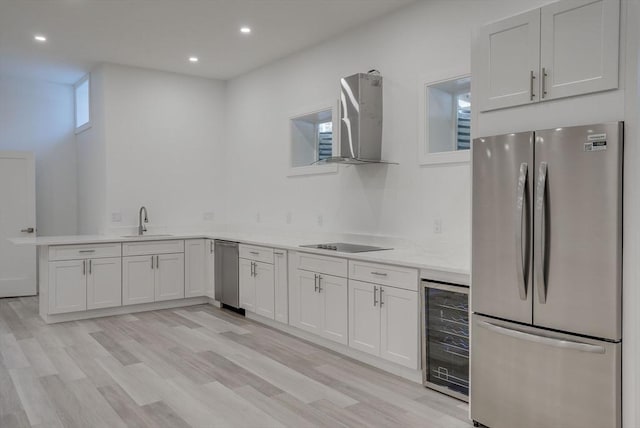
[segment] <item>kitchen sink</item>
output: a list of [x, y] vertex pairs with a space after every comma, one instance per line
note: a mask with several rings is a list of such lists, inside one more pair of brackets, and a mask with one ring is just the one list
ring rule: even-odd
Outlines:
[[174, 235], [168, 234], [146, 234], [144, 235], [125, 235], [121, 237], [126, 238], [144, 238], [163, 237], [169, 237]]

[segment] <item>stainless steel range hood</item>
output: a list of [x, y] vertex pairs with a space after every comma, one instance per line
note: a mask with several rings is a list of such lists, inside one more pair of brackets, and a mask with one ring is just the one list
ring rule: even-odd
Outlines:
[[353, 164], [388, 163], [381, 160], [382, 132], [383, 106], [383, 79], [379, 74], [370, 72], [366, 74], [360, 73], [341, 79], [341, 91], [339, 105], [339, 140], [337, 146], [339, 153], [328, 159], [327, 162]]

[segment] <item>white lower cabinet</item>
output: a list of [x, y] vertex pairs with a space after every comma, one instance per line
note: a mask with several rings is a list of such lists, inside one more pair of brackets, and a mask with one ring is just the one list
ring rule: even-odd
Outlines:
[[321, 329], [322, 317], [320, 297], [317, 291], [317, 275], [312, 272], [297, 270], [291, 285], [290, 303], [291, 307], [290, 316], [291, 325], [316, 334], [320, 335]]
[[380, 355], [380, 325], [381, 313], [378, 300], [378, 287], [372, 284], [353, 280], [349, 280], [349, 346], [355, 349], [375, 355]]
[[185, 297], [185, 288], [184, 253], [177, 254], [161, 254], [157, 256], [155, 271], [155, 301], [159, 301], [180, 299]]
[[49, 314], [55, 314], [87, 310], [86, 290], [87, 286], [86, 277], [86, 260], [67, 260], [63, 261], [49, 262]]
[[121, 257], [113, 257], [115, 258], [92, 259], [88, 259], [87, 280], [87, 310], [122, 306], [122, 288], [121, 284], [122, 266], [122, 261]]
[[287, 251], [283, 250], [274, 250], [274, 279], [275, 283], [274, 287], [275, 297], [275, 320], [287, 324], [289, 319], [288, 304], [288, 270]]
[[260, 315], [271, 319], [275, 319], [275, 306], [274, 273], [274, 265], [272, 264], [260, 262], [254, 262], [255, 301], [255, 312]]
[[211, 298], [215, 298], [215, 241], [211, 239], [206, 240], [206, 257], [205, 255], [206, 263], [206, 278], [205, 295]]
[[387, 286], [380, 288], [381, 322], [381, 341], [380, 356], [385, 359], [415, 369], [419, 368], [419, 315], [419, 293]]
[[123, 305], [129, 305], [184, 298], [184, 288], [185, 284], [184, 277], [184, 253], [167, 254], [123, 257]]
[[418, 292], [352, 280], [349, 280], [349, 346], [355, 349], [372, 354], [413, 369], [418, 369], [419, 337], [419, 329], [418, 316], [419, 311]]
[[185, 240], [185, 286], [184, 293], [185, 297], [196, 297], [206, 295], [206, 289], [208, 284], [207, 277], [207, 260], [208, 250], [205, 254], [205, 239]]
[[274, 320], [275, 316], [274, 264], [239, 258], [239, 285], [240, 307], [246, 310]]
[[348, 310], [347, 279], [339, 277], [311, 272], [297, 269], [291, 285], [290, 294], [291, 303], [290, 319], [291, 325], [319, 335], [327, 339], [343, 344], [348, 345]]
[[256, 295], [255, 288], [255, 282], [253, 278], [253, 266], [254, 262], [250, 260], [241, 258], [239, 261], [239, 300], [240, 308], [247, 310], [245, 311], [255, 312], [255, 299]]
[[155, 255], [147, 255], [143, 256], [139, 256], [123, 257], [122, 290], [123, 288], [123, 305], [129, 305], [154, 302], [155, 298]]
[[49, 314], [57, 314], [118, 306], [122, 305], [121, 296], [121, 257], [101, 258], [92, 259], [55, 261], [49, 263]]

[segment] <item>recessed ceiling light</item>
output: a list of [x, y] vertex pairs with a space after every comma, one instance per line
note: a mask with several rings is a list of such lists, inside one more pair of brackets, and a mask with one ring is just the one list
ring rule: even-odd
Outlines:
[[43, 35], [35, 35], [33, 39], [39, 42], [46, 42], [47, 40], [47, 38]]
[[244, 26], [240, 28], [240, 32], [244, 34], [248, 34], [251, 33], [251, 28], [246, 26]]
[[189, 61], [193, 63], [197, 63], [199, 60], [199, 58], [194, 56], [190, 56], [192, 57], [189, 57]]

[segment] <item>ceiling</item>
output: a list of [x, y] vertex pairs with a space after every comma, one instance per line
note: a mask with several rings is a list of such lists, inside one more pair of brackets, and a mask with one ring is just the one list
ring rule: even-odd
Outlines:
[[[219, 79], [229, 79], [277, 59], [311, 46], [405, 5], [415, 0], [0, 0], [0, 74], [18, 75], [64, 83], [73, 83], [99, 62], [110, 62]], [[34, 42], [34, 34], [46, 35], [46, 43]], [[250, 35], [241, 34], [239, 28], [245, 25], [253, 29]], [[189, 63], [188, 56], [198, 56], [199, 63]]]

